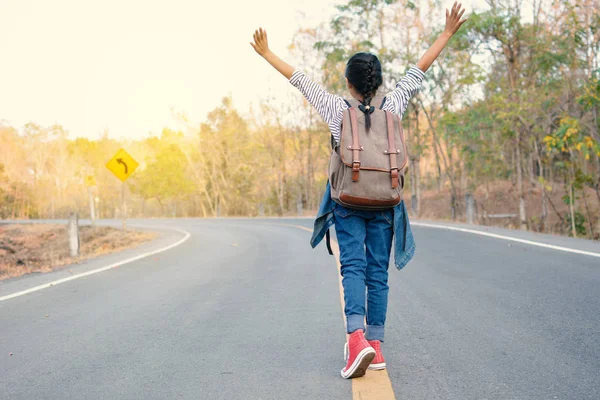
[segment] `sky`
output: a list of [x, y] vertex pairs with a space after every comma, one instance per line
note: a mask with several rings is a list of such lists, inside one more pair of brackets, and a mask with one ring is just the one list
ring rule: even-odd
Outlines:
[[[267, 30], [270, 48], [284, 59], [294, 33], [300, 27], [313, 27], [331, 18], [335, 12], [334, 4], [343, 4], [344, 0], [296, 0], [290, 3], [279, 0], [231, 0], [227, 1], [201, 0], [0, 0], [0, 120], [17, 128], [31, 121], [43, 126], [60, 124], [74, 137], [97, 138], [107, 129], [110, 137], [138, 139], [159, 133], [166, 126], [177, 128], [176, 113], [185, 113], [192, 122], [204, 121], [208, 112], [218, 106], [224, 96], [231, 95], [235, 107], [244, 113], [254, 104], [268, 95], [282, 101], [296, 89], [255, 53], [250, 44], [254, 30], [260, 26]], [[471, 0], [471, 6], [483, 4], [484, 0]]]

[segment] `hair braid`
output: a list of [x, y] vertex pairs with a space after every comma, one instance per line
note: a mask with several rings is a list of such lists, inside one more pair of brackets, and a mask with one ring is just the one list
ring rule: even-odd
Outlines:
[[357, 53], [351, 57], [347, 64], [345, 74], [349, 81], [354, 87], [358, 93], [362, 95], [363, 99], [358, 107], [365, 115], [365, 127], [369, 131], [371, 124], [370, 114], [374, 112], [374, 108], [370, 104], [377, 90], [382, 83], [382, 70], [380, 61], [373, 53]]
[[368, 132], [371, 125], [371, 120], [370, 115], [373, 111], [370, 104], [371, 101], [374, 96], [374, 92], [376, 88], [374, 80], [375, 76], [373, 69], [373, 62], [369, 60], [365, 76], [366, 79], [365, 92], [363, 95], [363, 102], [362, 102], [365, 107], [366, 113], [364, 110], [365, 116], [365, 126]]

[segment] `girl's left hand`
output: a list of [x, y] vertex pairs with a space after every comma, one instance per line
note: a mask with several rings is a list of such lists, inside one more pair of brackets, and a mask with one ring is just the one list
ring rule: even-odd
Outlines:
[[460, 20], [466, 9], [461, 9], [463, 4], [455, 2], [450, 13], [446, 8], [446, 23], [445, 32], [451, 37], [458, 31], [462, 25], [468, 19]]
[[266, 31], [261, 28], [257, 29], [253, 35], [254, 43], [250, 43], [254, 49], [259, 55], [264, 57], [269, 51], [267, 35]]

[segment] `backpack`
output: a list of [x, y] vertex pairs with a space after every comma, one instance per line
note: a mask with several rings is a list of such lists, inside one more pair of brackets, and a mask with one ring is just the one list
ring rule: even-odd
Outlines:
[[349, 208], [372, 210], [383, 210], [395, 207], [402, 201], [402, 190], [404, 186], [404, 174], [408, 159], [400, 116], [382, 109], [386, 98], [382, 96], [377, 96], [370, 103], [375, 104], [382, 104], [370, 115], [371, 121], [370, 131], [366, 133], [364, 113], [358, 109], [360, 102], [354, 99], [345, 100], [349, 107], [344, 111], [340, 133], [340, 142], [334, 144], [329, 163], [329, 179], [333, 201]]

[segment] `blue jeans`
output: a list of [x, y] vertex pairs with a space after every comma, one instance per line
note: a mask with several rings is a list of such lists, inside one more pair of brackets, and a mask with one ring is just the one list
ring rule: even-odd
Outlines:
[[364, 321], [366, 315], [366, 340], [384, 340], [384, 327], [386, 318], [389, 287], [388, 286], [388, 269], [393, 237], [394, 213], [393, 209], [382, 211], [354, 210], [337, 204], [334, 209], [336, 234], [339, 245], [342, 280], [344, 292], [346, 323], [347, 332], [351, 333], [359, 329], [365, 329]]

